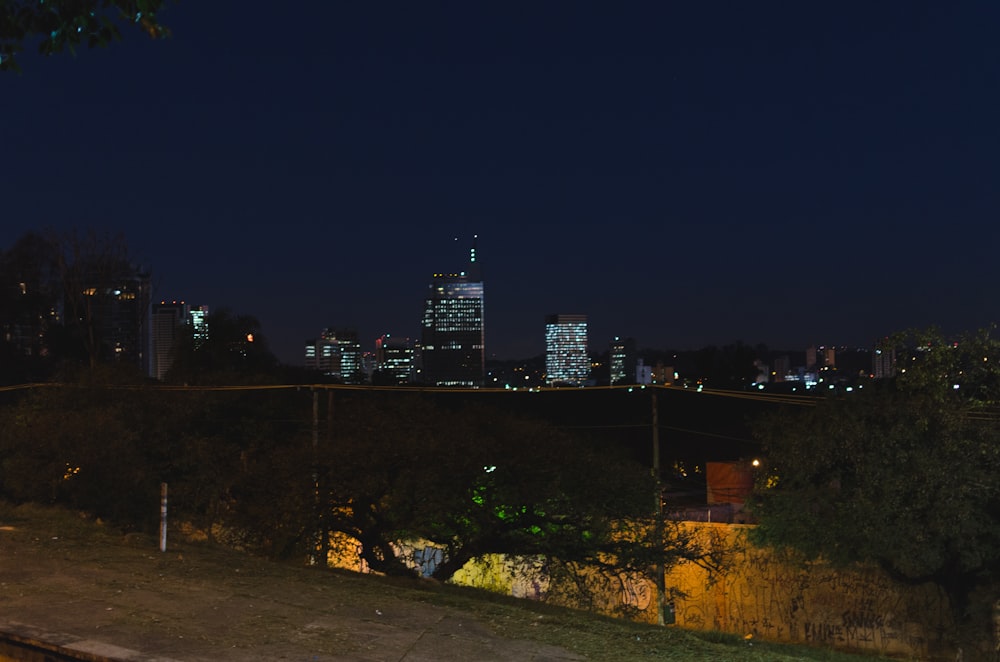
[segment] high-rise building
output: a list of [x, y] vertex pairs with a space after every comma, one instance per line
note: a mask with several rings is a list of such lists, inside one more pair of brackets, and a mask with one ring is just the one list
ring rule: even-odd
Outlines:
[[546, 315], [546, 382], [550, 385], [570, 385], [583, 386], [590, 374], [590, 363], [587, 340], [587, 315], [563, 314]]
[[391, 384], [405, 384], [414, 381], [415, 367], [413, 341], [409, 338], [397, 338], [386, 334], [375, 340], [375, 370], [380, 383]]
[[150, 374], [149, 348], [150, 344], [150, 303], [151, 281], [149, 274], [130, 267], [116, 273], [102, 274], [98, 271], [93, 274], [86, 273], [79, 279], [80, 289], [67, 296], [66, 311], [67, 325], [82, 337], [92, 360], [133, 365], [145, 374]]
[[190, 309], [188, 321], [192, 328], [192, 335], [195, 349], [199, 348], [208, 338], [209, 333], [208, 322], [209, 309], [207, 305], [202, 305]]
[[352, 329], [337, 329], [327, 328], [322, 331], [320, 338], [307, 341], [305, 349], [305, 368], [318, 371], [347, 383], [360, 383], [364, 381], [364, 373], [362, 363], [362, 354], [357, 332]]
[[172, 301], [172, 302], [161, 301], [152, 305], [151, 320], [151, 367], [150, 376], [158, 380], [162, 380], [174, 362], [176, 345], [179, 339], [184, 325], [188, 319], [188, 306], [183, 302]]
[[469, 270], [460, 272], [434, 274], [426, 296], [422, 321], [421, 350], [422, 363], [420, 381], [440, 386], [481, 386], [484, 382], [485, 368], [484, 289], [474, 241], [470, 256]]
[[635, 340], [631, 338], [621, 338], [616, 336], [609, 345], [610, 385], [635, 383], [635, 368], [637, 364], [637, 356]]
[[886, 344], [883, 346], [877, 346], [872, 354], [872, 376], [876, 379], [883, 379], [895, 377], [896, 373], [896, 353], [895, 349]]

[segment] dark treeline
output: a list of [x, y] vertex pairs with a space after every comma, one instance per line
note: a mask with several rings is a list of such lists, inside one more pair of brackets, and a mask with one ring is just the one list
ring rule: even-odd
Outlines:
[[792, 550], [808, 559], [821, 559], [839, 566], [875, 565], [897, 581], [912, 584], [932, 583], [947, 595], [967, 659], [996, 659], [1000, 584], [1000, 345], [990, 328], [949, 338], [934, 329], [905, 332], [889, 338], [881, 349], [895, 357], [894, 377], [875, 381], [866, 388], [817, 400], [814, 406], [763, 418], [753, 429], [767, 456], [767, 465], [750, 506], [759, 523], [751, 535], [757, 543]]
[[274, 558], [324, 558], [331, 540], [339, 533], [359, 541], [362, 557], [374, 570], [411, 573], [394, 543], [415, 537], [440, 545], [445, 552], [433, 575], [444, 580], [471, 559], [488, 553], [539, 554], [561, 564], [584, 562], [645, 571], [658, 559], [699, 558], [702, 552], [678, 529], [652, 526], [657, 487], [647, 463], [637, 460], [623, 446], [519, 412], [505, 411], [492, 402], [421, 392], [249, 386], [236, 390], [168, 389], [130, 382], [96, 370], [74, 385], [48, 385], [20, 391], [0, 408], [0, 498], [58, 504], [100, 517], [126, 530], [154, 531], [157, 525], [159, 485], [168, 483], [172, 518]]
[[676, 465], [689, 473], [703, 469], [706, 462], [749, 460], [759, 456], [762, 448], [752, 435], [752, 423], [764, 414], [784, 408], [778, 399], [730, 397], [725, 394], [653, 387], [634, 387], [613, 389], [587, 388], [508, 392], [427, 392], [441, 406], [460, 406], [467, 403], [485, 404], [513, 414], [541, 420], [599, 445], [607, 446], [648, 467], [652, 464], [653, 402], [656, 398], [658, 436], [663, 480], [680, 487], [684, 482], [674, 469]]

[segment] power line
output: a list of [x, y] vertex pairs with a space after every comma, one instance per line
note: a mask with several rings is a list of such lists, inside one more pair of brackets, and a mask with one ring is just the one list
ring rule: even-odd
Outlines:
[[680, 428], [668, 426], [661, 426], [661, 429], [664, 428], [672, 431], [711, 437], [749, 444], [755, 444], [759, 443], [752, 440], [720, 434]]

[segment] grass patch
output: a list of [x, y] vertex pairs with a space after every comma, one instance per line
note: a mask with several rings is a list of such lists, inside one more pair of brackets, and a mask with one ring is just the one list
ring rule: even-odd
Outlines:
[[181, 630], [185, 613], [184, 590], [204, 589], [209, 598], [216, 594], [230, 596], [220, 606], [266, 598], [270, 615], [266, 623], [232, 618], [232, 641], [251, 646], [255, 640], [266, 643], [286, 637], [281, 607], [332, 617], [346, 609], [375, 614], [380, 608], [416, 614], [431, 604], [467, 616], [499, 636], [557, 646], [593, 662], [631, 662], [644, 660], [698, 662], [779, 662], [801, 660], [824, 662], [854, 662], [886, 658], [847, 654], [826, 649], [745, 640], [737, 635], [652, 626], [427, 580], [373, 576], [273, 562], [205, 542], [191, 543], [169, 538], [167, 554], [160, 553], [154, 535], [123, 534], [76, 512], [34, 505], [14, 506], [0, 501], [0, 555], [15, 554], [22, 559], [71, 560], [76, 573], [86, 578], [90, 568], [112, 569], [117, 573], [90, 585], [90, 589], [143, 593], [150, 602], [143, 610], [135, 606], [135, 622], [167, 620]]

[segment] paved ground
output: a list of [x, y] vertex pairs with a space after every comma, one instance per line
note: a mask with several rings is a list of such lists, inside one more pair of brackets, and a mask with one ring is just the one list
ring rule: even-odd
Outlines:
[[421, 601], [420, 589], [409, 589], [348, 574], [283, 566], [201, 545], [172, 544], [164, 554], [146, 539], [121, 540], [109, 547], [107, 540], [71, 539], [0, 522], [0, 631], [114, 659], [137, 661], [211, 661], [295, 660], [300, 662], [498, 660], [563, 661], [584, 659], [561, 648], [502, 636], [491, 625], [459, 609]]

